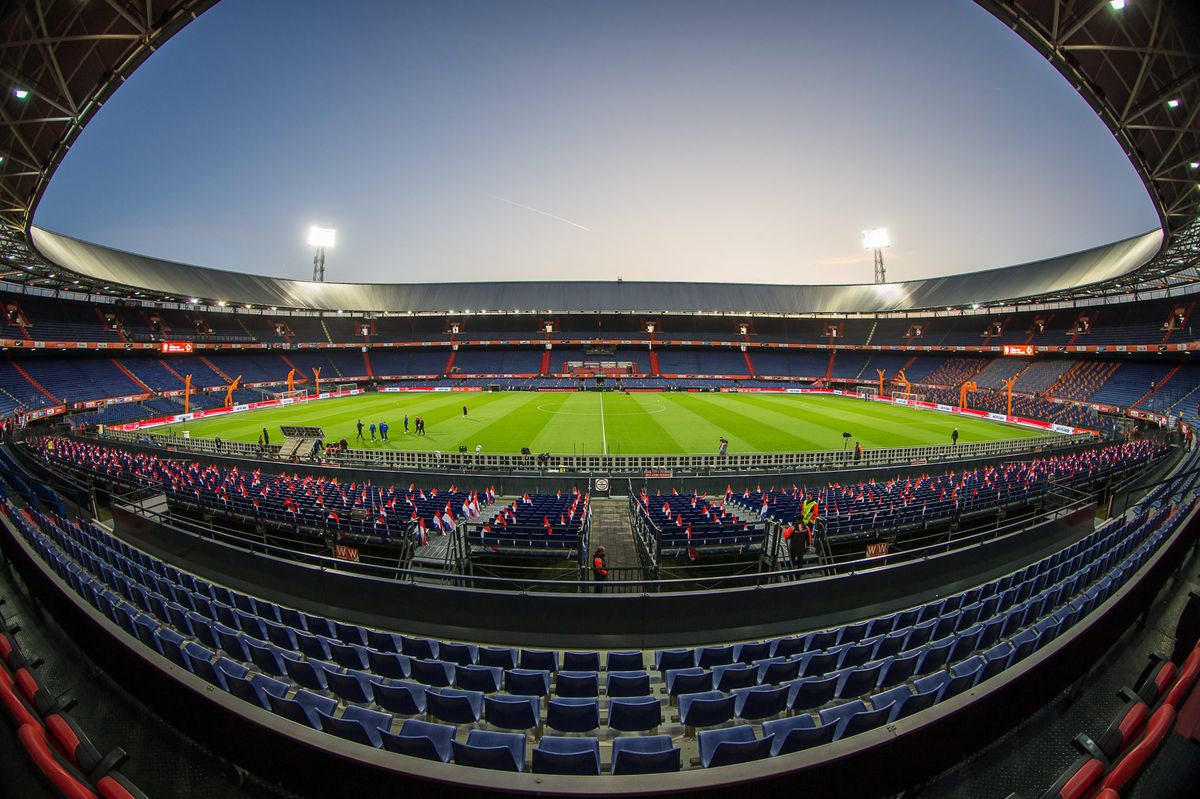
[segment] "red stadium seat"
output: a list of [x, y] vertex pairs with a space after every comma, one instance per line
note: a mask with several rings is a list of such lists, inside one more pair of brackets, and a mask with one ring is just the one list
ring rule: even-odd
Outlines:
[[1140, 774], [1172, 729], [1176, 714], [1175, 708], [1170, 705], [1164, 705], [1156, 711], [1147, 724], [1144, 735], [1135, 746], [1112, 767], [1104, 778], [1101, 787], [1119, 792], [1129, 786]]

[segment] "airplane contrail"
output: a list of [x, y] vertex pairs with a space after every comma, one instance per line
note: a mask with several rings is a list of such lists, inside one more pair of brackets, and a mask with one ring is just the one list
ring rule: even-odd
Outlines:
[[493, 195], [493, 198], [504, 203], [536, 213], [564, 223], [588, 232], [592, 232], [590, 228], [546, 211], [513, 201], [503, 197]]

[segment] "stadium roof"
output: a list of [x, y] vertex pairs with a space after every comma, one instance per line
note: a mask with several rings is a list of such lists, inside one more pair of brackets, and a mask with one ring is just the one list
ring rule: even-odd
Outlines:
[[1006, 296], [1016, 286], [1021, 294], [1040, 293], [1107, 280], [1141, 266], [1158, 250], [1162, 238], [1159, 230], [1078, 253], [1022, 265], [954, 276], [879, 285], [789, 285], [620, 281], [492, 282], [385, 284], [321, 283], [256, 276], [180, 264], [128, 253], [34, 228], [31, 235], [35, 246], [53, 262], [107, 286], [117, 285], [137, 287], [144, 298], [186, 302], [191, 298], [209, 298], [244, 305], [375, 312], [520, 311], [585, 312], [711, 312], [736, 314], [837, 313], [877, 313], [941, 307], [963, 307]]
[[[188, 294], [207, 301], [350, 310], [405, 310], [417, 303], [426, 311], [475, 306], [496, 308], [564, 306], [554, 309], [618, 310], [637, 305], [639, 310], [714, 310], [713, 287], [702, 284], [615, 284], [593, 283], [488, 284], [489, 296], [464, 297], [467, 284], [387, 286], [321, 285], [220, 272], [121, 253], [31, 228], [33, 214], [50, 178], [79, 133], [108, 97], [155, 49], [213, 4], [216, 0], [15, 0], [0, 11], [0, 99], [0, 262], [0, 281], [140, 298]], [[867, 311], [892, 292], [888, 307], [902, 295], [909, 310], [1002, 301], [1045, 302], [1200, 285], [1200, 167], [1200, 106], [1200, 14], [1193, 0], [1131, 0], [1118, 10], [1109, 0], [976, 0], [1038, 50], [1078, 90], [1118, 139], [1146, 186], [1166, 235], [1152, 234], [1075, 254], [1002, 270], [914, 282], [881, 291], [872, 286], [722, 286], [732, 313], [777, 306], [778, 312]]]

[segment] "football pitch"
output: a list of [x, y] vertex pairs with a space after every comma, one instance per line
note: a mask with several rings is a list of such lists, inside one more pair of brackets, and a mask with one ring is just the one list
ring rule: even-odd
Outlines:
[[[265, 426], [275, 443], [281, 439], [279, 424], [322, 426], [330, 442], [345, 437], [353, 448], [456, 452], [461, 445], [489, 453], [516, 453], [526, 446], [534, 453], [573, 454], [716, 454], [720, 436], [729, 439], [729, 454], [843, 449], [843, 431], [851, 434], [849, 446], [859, 441], [864, 449], [950, 443], [951, 432], [957, 425], [960, 443], [1018, 439], [1047, 435], [1042, 431], [991, 421], [829, 395], [683, 393], [517, 392], [373, 393], [259, 410], [171, 425], [175, 434], [187, 429], [192, 436], [254, 443]], [[390, 441], [370, 440], [369, 424], [387, 421]], [[424, 417], [428, 434], [415, 436], [413, 418]], [[365, 442], [357, 440], [357, 421], [363, 421]], [[405, 433], [403, 419], [409, 416], [409, 433]]]

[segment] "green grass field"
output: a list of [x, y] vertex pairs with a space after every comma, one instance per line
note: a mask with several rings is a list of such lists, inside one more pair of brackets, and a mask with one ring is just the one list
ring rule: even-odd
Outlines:
[[[533, 452], [596, 454], [715, 454], [720, 436], [728, 437], [730, 454], [841, 449], [845, 430], [866, 449], [950, 443], [951, 430], [957, 425], [961, 443], [1029, 438], [1044, 432], [1001, 423], [827, 395], [680, 393], [375, 393], [236, 414], [171, 426], [175, 432], [187, 430], [195, 437], [219, 436], [226, 441], [255, 441], [264, 426], [278, 442], [279, 424], [320, 425], [332, 442], [345, 436], [353, 447], [454, 451], [461, 445], [491, 453], [515, 453], [527, 445]], [[391, 429], [388, 443], [356, 441], [356, 421], [387, 421]], [[424, 417], [428, 435], [404, 434], [403, 415]], [[470, 411], [464, 419], [462, 405]]]

